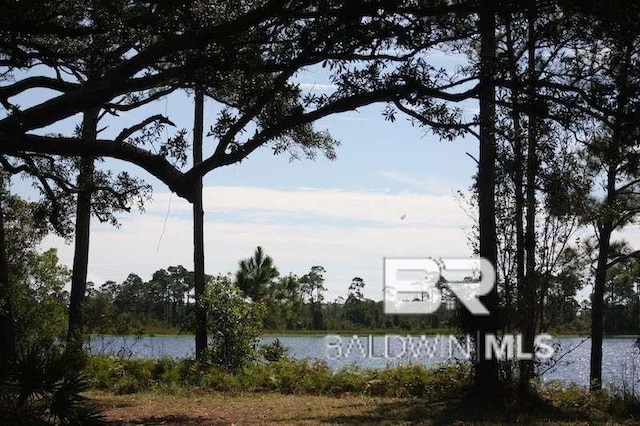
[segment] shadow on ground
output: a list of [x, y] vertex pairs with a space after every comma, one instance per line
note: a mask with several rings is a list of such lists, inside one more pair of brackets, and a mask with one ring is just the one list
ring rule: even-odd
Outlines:
[[454, 400], [438, 401], [419, 399], [406, 399], [378, 404], [370, 410], [360, 414], [341, 416], [328, 416], [324, 418], [309, 418], [301, 420], [322, 422], [332, 424], [389, 424], [408, 423], [429, 424], [437, 425], [444, 424], [469, 424], [482, 423], [499, 424], [559, 423], [568, 422], [582, 424], [590, 424], [595, 420], [577, 411], [567, 411], [554, 406], [532, 394], [523, 402], [519, 404], [509, 399], [504, 398], [490, 405], [478, 403], [476, 399], [466, 396]]

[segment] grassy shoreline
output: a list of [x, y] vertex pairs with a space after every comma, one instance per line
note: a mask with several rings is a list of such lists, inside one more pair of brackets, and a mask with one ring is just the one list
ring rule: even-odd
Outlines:
[[636, 394], [620, 388], [591, 392], [584, 387], [557, 382], [535, 385], [530, 393], [520, 399], [515, 385], [501, 385], [499, 397], [490, 407], [478, 405], [473, 392], [471, 369], [467, 366], [449, 365], [429, 368], [417, 365], [387, 367], [382, 369], [370, 369], [351, 366], [334, 371], [324, 363], [282, 359], [271, 363], [258, 362], [233, 371], [222, 367], [185, 360], [122, 360], [105, 357], [91, 357], [85, 371], [92, 389], [85, 395], [105, 412], [107, 419], [118, 424], [183, 424], [187, 425], [248, 423], [327, 424], [394, 424], [412, 422], [431, 424], [496, 424], [530, 423], [561, 424], [588, 424], [604, 422], [608, 424], [629, 424], [640, 418], [640, 401]]

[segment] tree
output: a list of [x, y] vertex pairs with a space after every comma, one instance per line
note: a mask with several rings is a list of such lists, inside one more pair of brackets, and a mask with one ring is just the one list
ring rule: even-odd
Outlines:
[[99, 289], [95, 289], [92, 282], [87, 283], [87, 291], [85, 307], [85, 326], [90, 333], [107, 334], [118, 328], [117, 323], [117, 313], [113, 304], [113, 292], [111, 287], [116, 283], [112, 281], [107, 281]]
[[[1, 52], [8, 71], [27, 69], [35, 73], [34, 64], [48, 64], [47, 52], [31, 35], [46, 35], [56, 43], [71, 45], [93, 33], [121, 43], [110, 47], [113, 61], [105, 64], [100, 75], [82, 86], [43, 75], [32, 75], [2, 87], [2, 97], [9, 116], [0, 121], [0, 151], [6, 154], [18, 155], [33, 153], [75, 156], [113, 157], [136, 164], [161, 180], [180, 196], [193, 201], [196, 180], [213, 169], [238, 162], [263, 145], [271, 142], [275, 153], [289, 151], [295, 156], [315, 156], [318, 149], [333, 157], [333, 141], [326, 133], [313, 131], [311, 123], [326, 116], [378, 102], [390, 102], [409, 97], [431, 111], [430, 116], [447, 115], [433, 99], [463, 100], [475, 93], [475, 89], [457, 93], [449, 91], [458, 86], [437, 77], [438, 69], [425, 62], [422, 52], [454, 37], [453, 30], [441, 24], [450, 11], [436, 2], [420, 6], [372, 2], [357, 8], [338, 2], [306, 2], [294, 4], [240, 2], [242, 7], [228, 9], [216, 4], [187, 4], [168, 12], [163, 7], [147, 4], [117, 2], [119, 12], [109, 25], [100, 25], [92, 20], [80, 19], [50, 23], [49, 17], [69, 13], [58, 4], [32, 11], [26, 1], [9, 10], [2, 20], [6, 45]], [[180, 138], [169, 140], [154, 151], [149, 141], [129, 138], [130, 134], [87, 142], [80, 137], [55, 135], [41, 136], [33, 131], [95, 107], [106, 105], [117, 111], [128, 108], [112, 101], [119, 97], [131, 97], [144, 90], [154, 90], [149, 100], [155, 100], [172, 87], [184, 86], [196, 81], [204, 85], [205, 94], [224, 105], [217, 121], [211, 128], [219, 143], [212, 155], [186, 172], [174, 166], [170, 159], [184, 157], [184, 144]], [[297, 72], [309, 66], [327, 65], [336, 88], [333, 94], [304, 93], [291, 80]], [[60, 94], [24, 110], [14, 109], [7, 99], [26, 91], [40, 88], [54, 89]], [[15, 23], [25, 16], [25, 8], [31, 12], [28, 29]], [[240, 137], [243, 131], [257, 123], [257, 129], [247, 140]], [[84, 5], [73, 3], [75, 16], [84, 16]], [[316, 45], [328, 33], [335, 42]], [[63, 55], [54, 51], [53, 62]], [[453, 10], [466, 10], [469, 6], [461, 5]]]
[[[607, 271], [629, 255], [622, 255], [616, 256], [612, 246], [612, 235], [614, 230], [622, 228], [632, 222], [640, 211], [640, 200], [637, 196], [640, 182], [634, 172], [638, 160], [636, 151], [637, 141], [630, 141], [626, 140], [628, 133], [623, 136], [594, 141], [588, 148], [593, 154], [592, 160], [594, 166], [600, 170], [605, 169], [605, 198], [601, 201], [595, 201], [592, 213], [598, 241], [598, 257], [596, 266], [592, 304], [592, 348], [590, 381], [592, 390], [600, 389], [601, 385], [602, 365], [602, 348], [604, 308], [604, 297], [606, 289]], [[616, 125], [618, 133], [621, 129]]]
[[302, 319], [301, 310], [304, 302], [301, 292], [301, 285], [297, 275], [291, 274], [283, 276], [270, 285], [268, 297], [265, 298], [264, 302], [266, 306], [267, 313], [265, 317], [265, 327], [269, 329], [294, 329], [302, 327]]
[[[21, 106], [11, 101], [13, 97], [27, 90], [39, 88], [49, 88], [62, 93], [75, 88], [82, 88], [98, 77], [102, 69], [114, 64], [120, 55], [114, 51], [114, 43], [117, 48], [132, 47], [131, 39], [100, 31], [85, 33], [85, 38], [65, 39], [64, 28], [76, 28], [84, 24], [104, 29], [121, 11], [117, 9], [123, 2], [115, 1], [92, 5], [79, 1], [72, 1], [37, 9], [23, 1], [13, 5], [16, 13], [30, 12], [30, 19], [42, 19], [41, 25], [47, 25], [46, 20], [56, 16], [56, 23], [51, 26], [52, 33], [43, 32], [21, 33], [20, 41], [13, 39], [25, 49], [7, 54], [3, 43], [2, 64], [6, 71], [0, 79], [4, 82], [13, 82], [12, 73], [17, 70], [23, 70], [27, 76], [16, 85], [7, 85], [2, 88], [0, 97], [7, 116], [19, 113]], [[115, 177], [111, 172], [97, 170], [95, 166], [96, 157], [84, 156], [75, 162], [45, 154], [35, 155], [25, 153], [10, 157], [3, 156], [0, 161], [4, 169], [13, 174], [20, 173], [33, 177], [50, 207], [49, 217], [54, 228], [61, 235], [67, 237], [71, 230], [69, 224], [75, 215], [75, 252], [71, 288], [71, 298], [69, 310], [69, 343], [73, 342], [81, 334], [83, 321], [82, 307], [85, 293], [89, 246], [90, 219], [92, 214], [102, 221], [117, 223], [113, 213], [122, 210], [129, 211], [129, 204], [139, 196], [144, 200], [150, 188], [124, 172]], [[84, 118], [74, 131], [74, 136], [89, 144], [96, 139], [98, 134], [98, 121], [113, 109], [103, 110], [104, 104], [96, 104], [80, 110]], [[34, 76], [33, 67], [46, 66], [50, 72], [47, 76]], [[133, 102], [129, 107], [133, 109], [141, 103]], [[129, 134], [133, 134], [141, 128], [135, 127]]]
[[364, 280], [359, 277], [354, 277], [348, 289], [348, 294], [344, 304], [345, 315], [347, 320], [354, 324], [366, 326], [370, 325], [370, 318], [368, 322], [364, 311], [364, 300], [365, 300], [363, 292], [365, 284]]
[[5, 265], [5, 275], [1, 282], [3, 309], [3, 319], [8, 321], [4, 326], [8, 333], [2, 336], [6, 345], [0, 348], [0, 354], [11, 358], [19, 350], [41, 344], [52, 345], [61, 338], [66, 329], [66, 313], [67, 295], [64, 288], [69, 276], [67, 269], [59, 265], [56, 250], [39, 251], [39, 245], [50, 229], [42, 214], [46, 215], [46, 211], [39, 203], [27, 202], [3, 189], [0, 193], [1, 214], [0, 247], [2, 247], [0, 263]]
[[324, 267], [320, 266], [312, 266], [309, 273], [305, 274], [300, 278], [301, 290], [302, 293], [307, 300], [311, 307], [311, 313], [312, 321], [311, 325], [314, 330], [319, 330], [324, 328], [324, 322], [322, 310], [322, 303], [324, 300], [323, 292], [327, 290], [324, 286], [324, 277], [323, 275], [326, 271]]
[[[200, 359], [207, 346], [207, 313], [204, 303], [205, 282], [204, 233], [204, 219], [202, 185], [202, 178], [197, 178], [195, 182], [193, 209], [194, 272], [194, 285], [196, 306], [195, 307], [195, 335], [196, 357]], [[197, 85], [195, 92], [193, 146], [193, 163], [194, 167], [202, 162], [204, 114], [204, 93], [201, 86]]]
[[[142, 167], [168, 185], [172, 191], [196, 204], [194, 211], [196, 243], [199, 239], [199, 181], [208, 171], [240, 161], [260, 147], [272, 142], [274, 153], [288, 152], [294, 157], [315, 157], [320, 150], [333, 159], [336, 142], [325, 132], [314, 131], [312, 123], [324, 117], [377, 102], [393, 102], [409, 97], [415, 105], [425, 105], [426, 116], [445, 122], [449, 115], [435, 99], [464, 100], [475, 90], [457, 93], [453, 91], [458, 85], [438, 77], [439, 70], [425, 62], [422, 52], [456, 36], [443, 20], [450, 11], [437, 3], [395, 5], [376, 1], [354, 7], [341, 2], [257, 3], [243, 0], [231, 8], [215, 3], [189, 2], [171, 9], [155, 4], [112, 0], [100, 4], [109, 19], [103, 19], [83, 2], [67, 2], [35, 10], [28, 2], [20, 2], [10, 11], [31, 12], [27, 31], [11, 15], [1, 22], [6, 30], [0, 52], [8, 72], [26, 70], [27, 77], [0, 87], [0, 98], [8, 116], [0, 121], [0, 152], [13, 156], [56, 155], [83, 157], [83, 175], [77, 229], [77, 252], [73, 282], [70, 333], [82, 324], [81, 306], [86, 279], [89, 227], [87, 204], [92, 159], [104, 156], [124, 160]], [[186, 145], [183, 131], [156, 147], [146, 127], [153, 123], [172, 123], [165, 117], [154, 115], [110, 139], [97, 139], [94, 129], [97, 108], [116, 113], [152, 102], [178, 88], [192, 87], [196, 82], [204, 95], [219, 102], [221, 111], [209, 134], [218, 140], [212, 155], [183, 172]], [[94, 52], [104, 52], [93, 70], [100, 70], [85, 81], [75, 83], [64, 78], [57, 64], [89, 62], [83, 51], [48, 49], [52, 46], [75, 46], [89, 39], [105, 42]], [[327, 65], [336, 89], [332, 94], [304, 93], [292, 79], [303, 68]], [[81, 112], [87, 117], [84, 136], [40, 135], [37, 130]], [[32, 89], [52, 89], [60, 94], [22, 111], [10, 103], [11, 98]], [[203, 292], [203, 245], [198, 243], [194, 255], [196, 278], [196, 300]], [[197, 299], [197, 348], [204, 346], [204, 312]], [[37, 64], [54, 69], [56, 78], [38, 70]], [[333, 42], [316, 44], [330, 33]], [[246, 139], [242, 134], [248, 130], [254, 133]], [[139, 129], [144, 136], [131, 137]], [[52, 16], [67, 18], [50, 22]], [[397, 37], [401, 30], [407, 37]]]
[[209, 354], [213, 363], [224, 366], [230, 369], [238, 369], [254, 359], [257, 355], [256, 346], [262, 330], [262, 321], [265, 307], [261, 304], [248, 301], [241, 296], [228, 276], [219, 276], [211, 280], [206, 290], [205, 300], [208, 313], [208, 331], [211, 338], [209, 349]]
[[[491, 263], [494, 267], [497, 263], [497, 244], [495, 214], [496, 163], [495, 154], [495, 86], [493, 79], [496, 73], [496, 12], [494, 2], [487, 0], [481, 0], [479, 14], [480, 53], [479, 128], [478, 189], [479, 221], [479, 255]], [[496, 317], [498, 304], [497, 288], [479, 299], [489, 311], [489, 315], [475, 319], [477, 334], [476, 348], [478, 356], [478, 361], [475, 367], [475, 385], [478, 395], [482, 395], [490, 401], [497, 395], [498, 387], [497, 361], [493, 358], [487, 360], [485, 348], [486, 343], [485, 336], [492, 333], [496, 335], [497, 327]]]
[[60, 265], [56, 249], [50, 249], [43, 252], [25, 253], [23, 275], [15, 278], [18, 283], [18, 290], [15, 294], [16, 304], [16, 318], [20, 319], [16, 325], [16, 334], [20, 347], [25, 348], [40, 345], [55, 345], [63, 336], [67, 329], [67, 309], [69, 298], [68, 292], [64, 288], [69, 281], [70, 272], [65, 266]]
[[635, 255], [616, 256], [612, 248], [612, 236], [615, 231], [633, 222], [638, 215], [638, 155], [637, 148], [638, 126], [637, 113], [640, 100], [640, 76], [635, 65], [639, 57], [638, 42], [640, 31], [636, 17], [639, 12], [638, 5], [625, 2], [616, 2], [615, 6], [598, 2], [590, 2], [580, 8], [571, 30], [577, 34], [571, 54], [566, 55], [556, 75], [547, 84], [559, 94], [554, 99], [561, 111], [581, 112], [581, 120], [575, 120], [576, 136], [583, 147], [585, 169], [588, 175], [601, 189], [594, 192], [585, 210], [584, 221], [594, 226], [598, 245], [598, 250], [593, 287], [591, 335], [592, 339], [590, 372], [591, 390], [601, 389], [604, 298], [608, 269], [621, 260]]
[[618, 263], [608, 270], [605, 296], [604, 303], [605, 304], [603, 326], [604, 332], [610, 335], [631, 334], [638, 334], [639, 329], [638, 324], [638, 320], [640, 317], [640, 300], [639, 296], [640, 284], [638, 277], [640, 277], [640, 260], [631, 258], [626, 261]]
[[279, 277], [279, 273], [271, 256], [266, 255], [262, 247], [258, 246], [255, 251], [253, 257], [241, 260], [238, 263], [239, 268], [236, 274], [236, 284], [247, 298], [248, 297], [255, 302], [259, 302], [263, 300], [265, 296], [269, 294], [270, 287], [275, 279]]
[[365, 285], [364, 280], [359, 277], [354, 277], [348, 289], [348, 294], [347, 301], [351, 300], [355, 300], [360, 301], [364, 300], [364, 296], [363, 292]]
[[120, 284], [114, 297], [113, 303], [119, 310], [131, 312], [138, 316], [150, 307], [150, 301], [149, 292], [145, 290], [145, 286], [141, 277], [134, 273], [130, 273], [126, 279]]

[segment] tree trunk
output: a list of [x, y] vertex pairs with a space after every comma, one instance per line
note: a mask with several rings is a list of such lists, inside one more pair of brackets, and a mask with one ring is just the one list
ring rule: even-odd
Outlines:
[[606, 275], [606, 266], [609, 252], [611, 231], [608, 229], [602, 229], [600, 235], [599, 251], [594, 284], [592, 304], [591, 343], [590, 366], [590, 389], [592, 391], [601, 389], [602, 383], [602, 352], [603, 330], [603, 302], [605, 289]]
[[[607, 266], [609, 256], [611, 235], [613, 231], [613, 227], [610, 221], [606, 220], [598, 224], [599, 237], [598, 256], [594, 284], [592, 302], [591, 335], [590, 374], [590, 390], [594, 391], [601, 389], [602, 383], [602, 352], [603, 330], [603, 311]], [[609, 165], [607, 172], [607, 183], [606, 203], [607, 212], [612, 205], [613, 206], [616, 195], [616, 191], [617, 165]]]
[[[0, 360], [12, 358], [16, 352], [15, 328], [13, 320], [13, 310], [12, 291], [10, 286], [8, 261], [6, 249], [4, 219], [4, 205], [5, 201], [2, 196], [0, 199], [0, 346]], [[2, 186], [4, 186], [4, 177], [0, 177]], [[4, 194], [4, 188], [2, 189]]]
[[[536, 199], [536, 180], [538, 165], [536, 150], [537, 144], [537, 130], [535, 52], [535, 25], [536, 13], [534, 0], [529, 6], [528, 27], [528, 97], [529, 103], [528, 124], [526, 180], [526, 227], [524, 240], [526, 252], [526, 274], [523, 284], [523, 300], [522, 307], [524, 308], [522, 317], [523, 348], [525, 353], [533, 353], [535, 333], [535, 291], [537, 282], [536, 275], [536, 244], [535, 221], [537, 204]], [[520, 363], [519, 386], [522, 391], [529, 389], [529, 382], [534, 373], [532, 360], [522, 360]]]
[[[495, 5], [492, 0], [481, 0], [480, 7], [479, 25], [481, 44], [479, 104], [480, 110], [480, 136], [478, 178], [479, 218], [479, 255], [487, 260], [495, 267], [497, 263], [497, 244], [495, 214], [495, 187], [496, 181], [495, 148], [495, 98], [496, 94], [494, 80], [496, 64]], [[477, 361], [475, 368], [475, 384], [478, 395], [490, 401], [498, 394], [498, 371], [496, 358], [487, 359], [485, 355], [486, 335], [497, 333], [497, 324], [495, 316], [498, 305], [497, 289], [495, 285], [490, 293], [480, 298], [489, 311], [489, 316], [479, 316], [475, 318], [477, 337], [476, 345]]]
[[[83, 306], [86, 291], [86, 287], [89, 255], [92, 185], [94, 170], [94, 157], [83, 157], [80, 161], [80, 167], [78, 179], [79, 191], [77, 197], [74, 251], [74, 257], [71, 284], [68, 331], [68, 349], [75, 350], [81, 348], [84, 321]], [[99, 110], [95, 108], [84, 112], [82, 131], [82, 137], [85, 142], [95, 141], [97, 134], [97, 126]]]
[[[203, 219], [202, 178], [198, 178], [196, 182], [195, 197], [193, 207], [194, 235], [194, 283], [196, 307], [195, 310], [195, 336], [196, 358], [201, 360], [207, 345], [207, 316], [203, 298], [205, 289]], [[193, 158], [194, 166], [202, 161], [203, 129], [204, 101], [204, 92], [198, 87], [195, 96], [194, 139], [193, 150]]]
[[[516, 272], [517, 306], [518, 314], [516, 318], [516, 323], [522, 328], [523, 324], [524, 300], [524, 293], [523, 289], [525, 272], [524, 227], [523, 219], [524, 215], [524, 193], [523, 189], [524, 173], [523, 139], [521, 122], [520, 91], [517, 85], [513, 84], [511, 91], [512, 105], [511, 119], [513, 123], [514, 137], [513, 145], [514, 155], [513, 177], [514, 187], [515, 209], [516, 255]], [[519, 78], [517, 69], [516, 56], [514, 49], [514, 42], [512, 38], [511, 23], [510, 18], [507, 23], [507, 29], [506, 33], [508, 54], [510, 66], [510, 78], [515, 83]], [[508, 324], [510, 313], [508, 309], [506, 320]], [[510, 303], [505, 307], [509, 309]]]

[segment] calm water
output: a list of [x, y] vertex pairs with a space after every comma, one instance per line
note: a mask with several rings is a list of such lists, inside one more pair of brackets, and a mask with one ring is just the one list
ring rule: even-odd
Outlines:
[[[371, 337], [362, 335], [356, 340], [350, 335], [341, 335], [340, 337], [310, 336], [279, 336], [280, 342], [289, 349], [289, 354], [298, 359], [317, 359], [326, 361], [334, 369], [350, 365], [375, 368], [401, 364], [417, 364], [432, 365], [440, 363], [451, 363], [464, 362], [466, 349], [466, 341], [449, 341], [442, 337], [437, 341], [435, 336], [426, 336], [419, 342], [420, 336], [414, 335], [409, 338], [405, 335], [388, 337], [386, 344], [384, 336]], [[95, 336], [91, 342], [91, 351], [95, 354], [121, 355], [126, 357], [151, 358], [165, 356], [176, 358], [192, 357], [194, 353], [194, 340], [192, 336], [147, 336], [139, 338], [132, 336]], [[606, 338], [603, 344], [603, 381], [605, 385], [620, 384], [623, 380], [628, 384], [638, 385], [640, 380], [640, 351], [634, 347], [634, 338]], [[581, 338], [558, 338], [554, 343], [559, 345], [555, 358], [562, 357], [551, 370], [547, 371], [543, 376], [543, 381], [558, 380], [577, 383], [584, 386], [588, 385], [589, 368], [590, 340]], [[272, 342], [276, 337], [262, 338], [262, 343]]]

